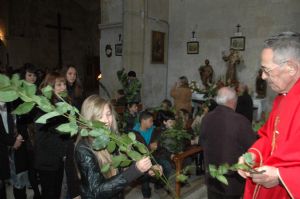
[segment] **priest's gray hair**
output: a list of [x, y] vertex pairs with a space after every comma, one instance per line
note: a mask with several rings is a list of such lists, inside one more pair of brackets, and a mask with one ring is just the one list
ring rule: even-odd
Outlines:
[[288, 31], [290, 32], [283, 32], [271, 37], [265, 41], [264, 48], [271, 48], [273, 51], [273, 62], [279, 65], [281, 65], [286, 62], [290, 60], [294, 60], [300, 63], [300, 34], [296, 32], [292, 32]]
[[217, 104], [222, 105], [227, 105], [228, 102], [232, 100], [237, 101], [237, 96], [236, 91], [232, 88], [228, 87], [224, 87], [220, 89], [219, 89], [217, 93], [216, 100]]

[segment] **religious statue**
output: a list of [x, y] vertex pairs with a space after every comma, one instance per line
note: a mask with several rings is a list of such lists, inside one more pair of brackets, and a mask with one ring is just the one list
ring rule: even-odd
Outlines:
[[206, 88], [208, 88], [210, 84], [212, 84], [214, 72], [212, 67], [209, 63], [209, 61], [207, 58], [205, 61], [205, 65], [200, 66], [198, 70], [199, 70], [199, 72], [202, 83], [205, 87]]
[[232, 84], [236, 84], [238, 82], [236, 72], [236, 66], [241, 63], [241, 58], [238, 52], [232, 49], [230, 50], [230, 54], [226, 56], [224, 52], [222, 53], [223, 55], [223, 60], [228, 63], [226, 64], [228, 65], [226, 73], [226, 83]]
[[266, 93], [267, 83], [266, 81], [262, 79], [262, 70], [261, 68], [258, 72], [258, 74], [256, 78], [256, 88], [257, 98], [264, 98], [266, 97]]

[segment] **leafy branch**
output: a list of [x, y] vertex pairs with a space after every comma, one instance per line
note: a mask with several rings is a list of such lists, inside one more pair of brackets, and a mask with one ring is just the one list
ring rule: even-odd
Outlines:
[[[128, 167], [133, 161], [137, 161], [148, 155], [156, 164], [156, 162], [151, 153], [145, 145], [137, 141], [134, 133], [120, 135], [115, 132], [110, 131], [102, 122], [86, 120], [79, 112], [77, 108], [72, 106], [64, 100], [63, 96], [56, 96], [60, 101], [53, 105], [50, 100], [53, 96], [53, 88], [49, 86], [46, 87], [41, 90], [41, 95], [36, 95], [36, 86], [20, 79], [18, 75], [13, 75], [11, 79], [3, 74], [0, 74], [0, 102], [11, 102], [19, 98], [23, 101], [12, 113], [20, 115], [27, 113], [32, 110], [35, 106], [42, 110], [45, 114], [39, 117], [35, 122], [42, 124], [46, 124], [48, 119], [59, 116], [65, 116], [69, 121], [60, 125], [56, 128], [60, 133], [67, 134], [73, 136], [79, 133], [83, 138], [89, 136], [95, 138], [91, 146], [96, 150], [100, 150], [107, 149], [112, 155], [112, 162], [106, 164], [101, 168], [101, 172], [105, 173], [109, 171], [110, 167]], [[157, 176], [166, 184], [176, 199], [174, 192], [169, 183], [167, 178], [164, 175], [160, 176], [159, 173], [152, 168]], [[119, 155], [114, 155], [115, 150], [119, 150]]]
[[211, 177], [215, 178], [222, 183], [226, 185], [228, 185], [228, 181], [225, 176], [227, 174], [231, 171], [244, 170], [253, 173], [260, 173], [254, 169], [252, 168], [256, 165], [255, 164], [250, 153], [246, 153], [243, 155], [245, 162], [245, 164], [241, 164], [237, 163], [230, 166], [230, 165], [226, 163], [221, 165], [218, 167], [214, 165], [210, 164], [209, 167], [209, 173], [211, 176]]

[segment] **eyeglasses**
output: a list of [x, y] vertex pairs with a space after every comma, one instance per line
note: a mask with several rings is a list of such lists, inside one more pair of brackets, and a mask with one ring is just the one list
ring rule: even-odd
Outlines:
[[261, 66], [262, 72], [266, 74], [264, 75], [270, 76], [271, 72], [272, 71], [276, 68], [280, 66], [278, 65], [277, 65], [274, 67], [269, 69], [263, 66]]
[[262, 72], [265, 73], [266, 76], [270, 76], [271, 72], [272, 71], [276, 68], [287, 62], [288, 61], [285, 61], [281, 62], [281, 63], [277, 65], [272, 68], [267, 68], [263, 66], [261, 66]]

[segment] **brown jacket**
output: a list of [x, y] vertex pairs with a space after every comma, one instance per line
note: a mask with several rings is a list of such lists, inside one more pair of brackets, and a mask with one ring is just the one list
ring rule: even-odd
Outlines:
[[171, 97], [175, 98], [174, 99], [174, 105], [177, 112], [181, 109], [185, 109], [190, 112], [192, 111], [192, 103], [191, 105], [192, 97], [192, 93], [190, 88], [186, 87], [177, 87], [179, 88], [173, 87], [171, 91]]

